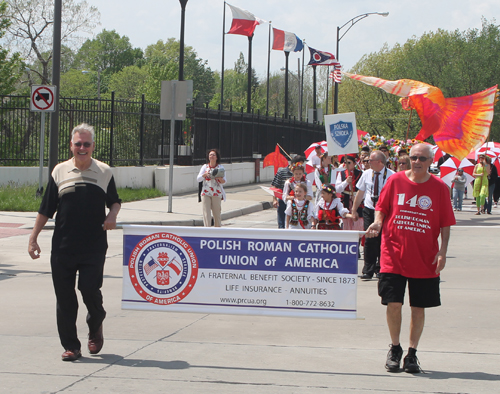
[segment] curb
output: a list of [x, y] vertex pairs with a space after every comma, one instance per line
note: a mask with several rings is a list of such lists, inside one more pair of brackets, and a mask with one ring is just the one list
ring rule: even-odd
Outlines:
[[[192, 226], [203, 227], [203, 219], [189, 219], [185, 220], [177, 219], [179, 220], [159, 221], [128, 221], [118, 222], [116, 228], [121, 230], [123, 225], [145, 225], [168, 226]], [[222, 220], [226, 220], [272, 208], [272, 203], [268, 201], [264, 201], [250, 206], [222, 213]], [[55, 223], [44, 225], [44, 230], [53, 230], [55, 227]]]

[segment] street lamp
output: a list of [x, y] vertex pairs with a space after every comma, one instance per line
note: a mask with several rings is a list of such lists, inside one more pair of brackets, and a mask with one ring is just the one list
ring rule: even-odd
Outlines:
[[[371, 15], [379, 15], [385, 17], [389, 16], [389, 12], [374, 12], [370, 13], [361, 14], [353, 18], [348, 21], [343, 25], [337, 28], [336, 54], [336, 60], [339, 61], [339, 42], [345, 35], [356, 23], [365, 18]], [[338, 82], [335, 82], [334, 99], [334, 113], [337, 114], [338, 112]], [[346, 25], [350, 25], [341, 36], [340, 37], [340, 32]]]

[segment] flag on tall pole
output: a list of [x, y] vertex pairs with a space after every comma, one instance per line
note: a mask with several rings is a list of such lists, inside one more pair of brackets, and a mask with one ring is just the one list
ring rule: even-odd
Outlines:
[[256, 26], [263, 23], [268, 23], [266, 21], [254, 16], [251, 12], [239, 8], [226, 3], [230, 7], [232, 12], [233, 18], [230, 30], [227, 34], [234, 34], [247, 36], [249, 37], [253, 35]]
[[310, 53], [310, 60], [308, 64], [309, 65], [321, 65], [319, 66], [328, 65], [340, 65], [338, 61], [336, 59], [334, 55], [328, 52], [320, 51], [313, 48], [309, 47]]
[[303, 44], [301, 39], [293, 33], [288, 32], [274, 28], [273, 29], [273, 45], [272, 50], [281, 50], [287, 52], [300, 52], [303, 48]]
[[334, 80], [334, 82], [340, 84], [342, 75], [341, 74], [341, 66], [339, 65], [335, 65], [334, 68], [334, 70], [330, 72], [329, 77], [329, 78]]

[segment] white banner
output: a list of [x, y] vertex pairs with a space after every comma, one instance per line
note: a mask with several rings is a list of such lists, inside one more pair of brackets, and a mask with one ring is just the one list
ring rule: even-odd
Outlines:
[[123, 295], [122, 309], [158, 310], [184, 312], [263, 315], [331, 318], [356, 318], [357, 262], [359, 233], [355, 231], [334, 231], [204, 228], [124, 225]]
[[355, 113], [343, 113], [341, 114], [326, 115], [324, 118], [326, 135], [326, 139], [328, 146], [328, 151], [329, 155], [337, 155], [353, 153], [359, 153], [357, 131]]

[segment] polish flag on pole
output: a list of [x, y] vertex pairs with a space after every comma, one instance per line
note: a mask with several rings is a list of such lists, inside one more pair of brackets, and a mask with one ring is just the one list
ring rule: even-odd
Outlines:
[[233, 18], [231, 28], [227, 34], [234, 34], [247, 36], [249, 37], [253, 35], [256, 26], [263, 23], [267, 23], [267, 21], [261, 19], [256, 17], [250, 12], [246, 10], [241, 9], [226, 3], [230, 8], [232, 12]]
[[288, 32], [274, 28], [273, 29], [273, 45], [272, 50], [281, 50], [287, 52], [300, 52], [303, 48], [303, 44], [301, 39], [293, 33]]

